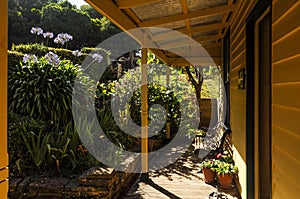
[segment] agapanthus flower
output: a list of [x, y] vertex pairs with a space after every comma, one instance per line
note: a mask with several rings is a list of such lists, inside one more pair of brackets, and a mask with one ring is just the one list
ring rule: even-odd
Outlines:
[[43, 37], [46, 38], [53, 38], [54, 36], [55, 35], [51, 32], [45, 32], [47, 33], [43, 33]]
[[69, 42], [71, 40], [73, 40], [73, 36], [69, 35], [71, 34], [63, 33], [59, 33], [61, 34], [58, 34], [56, 38], [55, 37], [54, 42], [60, 44], [64, 45], [64, 43]]
[[65, 41], [60, 38], [56, 37], [54, 40], [54, 43], [60, 44], [64, 45]]
[[23, 63], [27, 64], [28, 63], [36, 63], [37, 61], [37, 57], [35, 55], [31, 55], [25, 54], [23, 57]]
[[103, 59], [102, 55], [95, 53], [92, 55], [93, 60], [94, 58], [96, 62], [97, 61], [99, 64]]
[[82, 55], [81, 51], [77, 50], [76, 50], [72, 52], [73, 55], [78, 57], [82, 56]]
[[54, 53], [50, 51], [50, 52], [45, 55], [45, 59], [48, 60], [48, 63], [55, 66], [59, 64], [59, 59], [58, 55], [57, 55]]
[[41, 28], [37, 27], [32, 27], [31, 31], [30, 31], [32, 34], [41, 35], [43, 34], [43, 30]]

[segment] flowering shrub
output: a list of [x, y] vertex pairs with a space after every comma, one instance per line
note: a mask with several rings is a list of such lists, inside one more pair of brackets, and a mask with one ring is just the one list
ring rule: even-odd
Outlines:
[[[47, 121], [54, 121], [58, 124], [62, 124], [68, 121], [72, 120], [71, 113], [71, 107], [72, 85], [77, 73], [77, 68], [69, 61], [64, 60], [59, 62], [58, 56], [49, 52], [45, 57], [39, 58], [34, 62], [28, 60], [33, 60], [27, 54], [23, 59], [24, 62], [12, 68], [9, 78], [9, 107], [13, 112], [37, 118], [43, 119]], [[32, 54], [31, 57], [35, 57]]]
[[[67, 49], [49, 48], [41, 44], [36, 43], [29, 45], [19, 45], [13, 47], [14, 52], [9, 51], [9, 110], [13, 115], [9, 125], [9, 136], [13, 138], [9, 145], [9, 149], [11, 152], [11, 172], [18, 175], [26, 174], [32, 174], [32, 168], [50, 170], [54, 165], [60, 173], [61, 168], [74, 168], [78, 166], [90, 165], [91, 162], [98, 163], [91, 156], [78, 150], [78, 147], [82, 144], [75, 129], [72, 116], [72, 95], [73, 84], [77, 75], [80, 71], [80, 67], [79, 63], [89, 55], [78, 50], [72, 51]], [[98, 52], [90, 55], [92, 62], [108, 64], [108, 52], [102, 49]], [[41, 34], [44, 39], [52, 39], [55, 35], [51, 32], [45, 32], [40, 28], [34, 27], [29, 31], [39, 37]], [[18, 118], [28, 118], [37, 126], [26, 128], [21, 121], [19, 126], [14, 126], [14, 114]], [[61, 33], [56, 36], [58, 44], [65, 44], [74, 38], [66, 33]], [[82, 85], [86, 85], [91, 83], [88, 78], [82, 77]], [[43, 124], [33, 122], [40, 120]]]

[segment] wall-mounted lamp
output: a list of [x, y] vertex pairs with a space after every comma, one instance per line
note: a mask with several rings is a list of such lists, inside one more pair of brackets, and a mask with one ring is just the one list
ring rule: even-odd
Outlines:
[[245, 68], [243, 68], [239, 70], [238, 73], [238, 89], [245, 89]]

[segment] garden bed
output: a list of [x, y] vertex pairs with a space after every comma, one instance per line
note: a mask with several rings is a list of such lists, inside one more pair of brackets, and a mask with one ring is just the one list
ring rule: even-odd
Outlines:
[[40, 177], [32, 177], [16, 178], [10, 179], [9, 192], [9, 198], [104, 198], [106, 199], [117, 198], [121, 195], [126, 192], [130, 189], [130, 185], [136, 180], [138, 174], [117, 171], [111, 168], [103, 167], [94, 167], [89, 169], [82, 174], [76, 177]]

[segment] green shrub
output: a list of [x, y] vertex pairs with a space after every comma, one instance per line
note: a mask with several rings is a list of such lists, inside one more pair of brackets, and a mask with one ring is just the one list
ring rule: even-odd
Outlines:
[[95, 52], [99, 53], [103, 55], [104, 54], [105, 56], [105, 54], [109, 55], [110, 53], [107, 51], [101, 48], [97, 48], [83, 47], [81, 50], [82, 53], [89, 54], [93, 52]]
[[41, 132], [45, 133], [46, 127], [45, 123], [40, 120], [16, 114], [9, 112], [8, 117], [8, 145], [9, 159], [10, 165], [9, 163], [10, 171], [11, 175], [22, 175], [29, 172], [33, 169], [34, 162], [32, 158], [24, 141], [24, 138], [28, 140], [32, 139], [34, 134]]
[[72, 148], [71, 144], [77, 144], [74, 146], [79, 147], [80, 143], [76, 136], [77, 132], [74, 132], [74, 129], [72, 125], [73, 124], [71, 121], [70, 123], [66, 125], [63, 131], [58, 131], [50, 133], [49, 142], [48, 146], [47, 144], [49, 159], [49, 163], [56, 165], [57, 171], [61, 173], [61, 169], [62, 165], [63, 165], [70, 168], [70, 167], [75, 168], [76, 166], [76, 154], [77, 148]]
[[10, 176], [27, 176], [37, 172], [45, 172], [50, 170], [55, 173], [55, 167], [56, 171], [60, 172], [64, 169], [76, 169], [76, 171], [81, 172], [91, 166], [99, 165], [99, 162], [92, 157], [82, 145], [78, 135], [72, 123], [67, 124], [64, 128], [59, 130], [55, 128], [50, 129], [43, 121], [29, 117], [9, 112], [8, 119], [9, 117], [8, 132], [8, 144]]
[[37, 43], [35, 43], [33, 44], [25, 44], [13, 45], [12, 47], [12, 51], [21, 52], [19, 53], [28, 54], [35, 54], [37, 56], [43, 56], [51, 49], [45, 46]]
[[[74, 63], [81, 64], [84, 59], [92, 52], [99, 53], [104, 57], [108, 57], [109, 56], [109, 52], [103, 49], [99, 48], [89, 48], [85, 47], [81, 49], [82, 55], [79, 57], [73, 55], [73, 51], [71, 50], [60, 48], [58, 48], [48, 47], [41, 44], [35, 43], [33, 44], [25, 44], [13, 45], [12, 50], [20, 53], [27, 54], [33, 54], [39, 57], [40, 57], [44, 56], [47, 52], [51, 51], [57, 54], [61, 59], [65, 59], [70, 60]], [[104, 61], [108, 61], [105, 58]]]
[[13, 51], [8, 51], [8, 65], [9, 73], [11, 73], [14, 68], [18, 65], [19, 65], [22, 60], [22, 59], [24, 55], [24, 54], [19, 52]]

